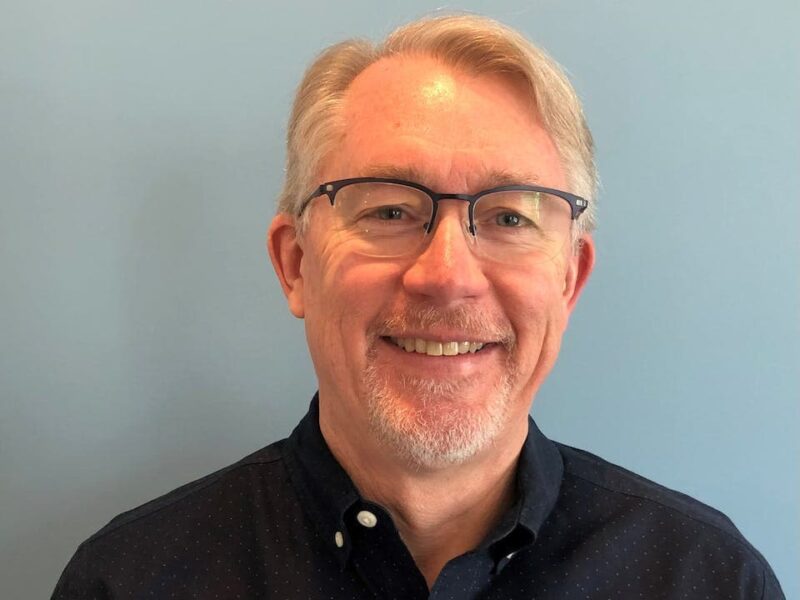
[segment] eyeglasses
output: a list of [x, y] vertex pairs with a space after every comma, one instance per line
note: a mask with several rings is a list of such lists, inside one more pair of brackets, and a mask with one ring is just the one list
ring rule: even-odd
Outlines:
[[473, 195], [438, 193], [418, 183], [393, 178], [359, 177], [326, 182], [317, 187], [302, 204], [298, 214], [302, 214], [310, 202], [320, 196], [326, 195], [335, 211], [334, 235], [351, 245], [353, 252], [376, 257], [404, 257], [420, 252], [434, 228], [439, 204], [442, 200], [460, 200], [468, 203], [465, 229], [476, 253], [490, 259], [508, 262], [548, 260], [556, 256], [570, 237], [572, 224], [588, 206], [588, 201], [578, 196], [552, 188], [529, 185], [505, 185], [485, 190]]

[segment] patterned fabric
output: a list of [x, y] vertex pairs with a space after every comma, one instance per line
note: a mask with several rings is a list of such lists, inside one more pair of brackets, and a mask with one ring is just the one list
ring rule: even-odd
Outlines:
[[430, 591], [385, 509], [360, 497], [354, 485], [327, 448], [318, 426], [318, 405], [315, 397], [308, 413], [288, 439], [279, 441], [224, 469], [119, 516], [81, 545], [60, 578], [52, 597], [59, 600], [172, 598], [227, 599], [458, 599], [705, 599], [783, 599], [783, 593], [770, 567], [724, 515], [684, 495], [671, 491], [592, 455], [548, 440], [531, 419], [517, 474], [517, 502], [479, 547], [447, 563]]

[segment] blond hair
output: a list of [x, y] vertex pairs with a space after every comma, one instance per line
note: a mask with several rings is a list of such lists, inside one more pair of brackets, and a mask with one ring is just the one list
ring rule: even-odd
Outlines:
[[473, 15], [449, 15], [421, 19], [402, 26], [377, 45], [365, 40], [348, 40], [329, 47], [309, 66], [298, 88], [288, 125], [285, 181], [278, 203], [278, 211], [297, 215], [301, 204], [317, 182], [312, 180], [320, 164], [342, 134], [341, 107], [347, 88], [363, 70], [380, 59], [396, 55], [422, 54], [439, 60], [452, 68], [473, 74], [505, 74], [521, 77], [528, 86], [535, 109], [554, 142], [566, 171], [569, 191], [590, 200], [589, 207], [578, 221], [579, 232], [592, 231], [595, 225], [597, 177], [592, 139], [577, 95], [561, 68], [541, 50], [516, 31], [492, 19]]

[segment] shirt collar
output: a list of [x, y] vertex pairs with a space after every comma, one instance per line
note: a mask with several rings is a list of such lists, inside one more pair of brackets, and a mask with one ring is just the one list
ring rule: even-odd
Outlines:
[[540, 431], [533, 419], [529, 416], [529, 428], [526, 440], [521, 451], [517, 474], [517, 487], [519, 494], [518, 504], [519, 510], [519, 522], [526, 527], [536, 536], [555, 505], [559, 494], [564, 470], [562, 457], [556, 445]]
[[[364, 502], [350, 478], [332, 454], [322, 435], [319, 424], [318, 394], [314, 395], [308, 412], [292, 433], [284, 447], [284, 458], [293, 484], [306, 511], [324, 542], [336, 551], [342, 567], [346, 564], [351, 549], [344, 515], [357, 503]], [[534, 541], [542, 525], [554, 507], [559, 493], [563, 474], [563, 462], [556, 445], [542, 434], [530, 416], [528, 434], [521, 451], [517, 473], [517, 501], [504, 516], [484, 545], [493, 548], [493, 554], [507, 555], [518, 550]], [[343, 544], [340, 548], [337, 543], [337, 531]]]
[[308, 412], [291, 434], [284, 448], [284, 459], [292, 482], [305, 511], [322, 537], [325, 544], [334, 549], [342, 567], [346, 564], [351, 548], [349, 535], [344, 535], [347, 531], [344, 514], [361, 499], [355, 486], [347, 474], [334, 457], [322, 435], [319, 424], [318, 394], [314, 394]]

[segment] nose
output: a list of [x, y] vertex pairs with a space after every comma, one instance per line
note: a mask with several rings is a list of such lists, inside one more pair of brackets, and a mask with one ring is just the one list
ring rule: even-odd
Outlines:
[[433, 231], [429, 234], [429, 241], [404, 274], [403, 283], [406, 290], [411, 294], [425, 298], [429, 302], [444, 306], [456, 304], [463, 300], [478, 298], [489, 289], [489, 283], [484, 272], [484, 266], [473, 251], [474, 238], [467, 232], [466, 203], [459, 200], [448, 200], [440, 203], [437, 218]]

